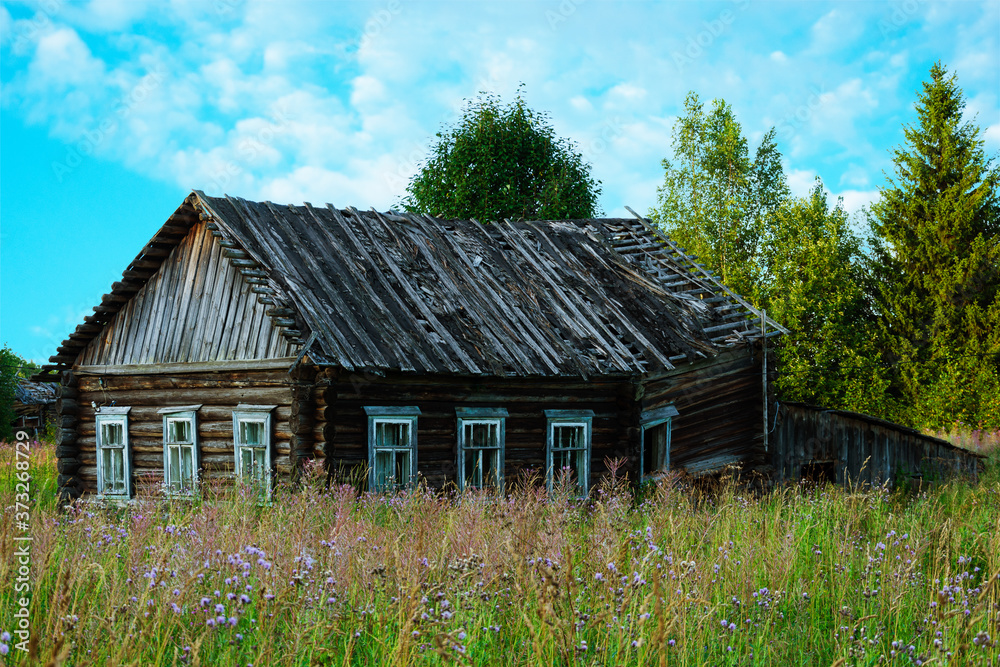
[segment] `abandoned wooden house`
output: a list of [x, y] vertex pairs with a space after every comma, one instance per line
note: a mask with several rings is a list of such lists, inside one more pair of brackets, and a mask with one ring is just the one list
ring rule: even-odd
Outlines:
[[51, 383], [39, 382], [33, 382], [22, 379], [16, 383], [13, 407], [15, 418], [12, 424], [13, 431], [24, 431], [29, 437], [38, 438], [45, 434], [47, 426], [55, 418], [55, 406], [56, 400], [55, 389]]
[[641, 218], [490, 223], [311, 206], [287, 206], [208, 196], [195, 190], [175, 211], [43, 369], [46, 379], [58, 382], [58, 482], [62, 494], [128, 498], [145, 489], [184, 496], [208, 480], [240, 477], [266, 486], [294, 477], [306, 459], [324, 459], [329, 473], [379, 492], [417, 483], [501, 488], [520, 474], [533, 473], [550, 485], [564, 479], [586, 493], [618, 458], [634, 481], [676, 468], [698, 475], [737, 462], [747, 469], [776, 474], [766, 423], [776, 406], [766, 390], [773, 363], [764, 343], [782, 332]]

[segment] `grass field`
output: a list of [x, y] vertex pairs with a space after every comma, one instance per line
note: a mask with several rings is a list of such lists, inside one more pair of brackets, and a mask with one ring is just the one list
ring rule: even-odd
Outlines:
[[[205, 489], [205, 503], [146, 501], [121, 508], [84, 504], [65, 512], [54, 502], [55, 464], [52, 447], [32, 443], [30, 517], [27, 533], [20, 530], [15, 519], [16, 466], [13, 446], [0, 446], [0, 630], [13, 636], [0, 643], [0, 661], [8, 664], [127, 665], [306, 665], [445, 664], [502, 665], [792, 665], [997, 665], [1000, 660], [1000, 496], [996, 462], [978, 486], [959, 481], [912, 493], [821, 487], [791, 487], [756, 496], [728, 483], [708, 494], [689, 488], [678, 478], [637, 498], [620, 482], [608, 481], [585, 503], [562, 491], [552, 498], [524, 483], [503, 499], [472, 495], [455, 500], [424, 491], [394, 498], [358, 497], [350, 486], [324, 490], [314, 472], [301, 493], [279, 490], [272, 505], [260, 506], [241, 490]], [[18, 649], [17, 536], [30, 534], [30, 655]]]

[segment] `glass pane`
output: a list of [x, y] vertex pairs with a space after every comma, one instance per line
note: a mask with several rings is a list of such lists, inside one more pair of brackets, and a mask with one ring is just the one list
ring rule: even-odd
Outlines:
[[107, 446], [122, 446], [124, 443], [124, 434], [123, 423], [119, 422], [102, 422], [101, 427], [102, 441], [102, 445]]
[[375, 423], [375, 443], [376, 447], [410, 447], [409, 427], [409, 423], [398, 423], [381, 421]]
[[466, 451], [465, 460], [465, 480], [466, 486], [479, 488], [496, 487], [498, 483], [498, 471], [500, 454], [498, 449], [472, 449]]
[[465, 425], [465, 445], [468, 447], [499, 447], [499, 425], [495, 423], [471, 423]]
[[388, 489], [391, 484], [393, 461], [393, 453], [386, 451], [378, 451], [375, 455], [374, 478], [374, 491], [384, 491]]
[[182, 491], [192, 491], [194, 487], [194, 447], [182, 447], [180, 451], [181, 464], [180, 467]]
[[483, 484], [483, 450], [468, 449], [465, 454], [465, 469], [464, 473], [466, 486], [480, 488]]
[[585, 447], [584, 431], [584, 427], [580, 425], [553, 425], [553, 444], [555, 448], [580, 448]]
[[125, 494], [124, 461], [124, 449], [102, 450], [104, 493], [109, 494]]
[[168, 489], [172, 491], [179, 491], [181, 479], [180, 458], [180, 448], [175, 446], [167, 447], [168, 465], [168, 477], [167, 481]]
[[240, 444], [251, 446], [259, 446], [264, 444], [264, 422], [260, 421], [239, 421], [239, 430]]
[[395, 482], [397, 486], [403, 486], [408, 484], [410, 480], [410, 452], [403, 450], [395, 453], [396, 462], [395, 469]]
[[188, 443], [192, 442], [192, 425], [191, 420], [168, 420], [168, 442], [175, 443]]

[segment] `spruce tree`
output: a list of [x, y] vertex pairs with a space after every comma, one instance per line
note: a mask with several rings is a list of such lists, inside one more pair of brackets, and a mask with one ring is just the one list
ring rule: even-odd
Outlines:
[[1000, 205], [997, 195], [1000, 172], [984, 151], [980, 128], [972, 121], [962, 119], [966, 101], [955, 76], [939, 63], [933, 66], [916, 103], [917, 124], [904, 128], [905, 144], [893, 151], [895, 177], [881, 191], [881, 198], [869, 211], [878, 302], [881, 311], [886, 360], [895, 368], [894, 392], [909, 408], [908, 421], [917, 426], [947, 427], [957, 422], [1000, 426], [1000, 333]]

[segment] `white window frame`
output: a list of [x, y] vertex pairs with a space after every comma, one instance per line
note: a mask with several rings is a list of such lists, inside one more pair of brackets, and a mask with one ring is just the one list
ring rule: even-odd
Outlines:
[[[254, 405], [240, 404], [233, 412], [233, 434], [236, 478], [245, 481], [253, 481], [252, 478], [248, 478], [242, 468], [242, 449], [262, 449], [264, 453], [264, 469], [265, 495], [270, 498], [273, 488], [272, 425], [272, 411], [278, 406], [268, 405]], [[264, 442], [259, 445], [246, 445], [240, 442], [240, 426], [242, 422], [263, 423]]]
[[592, 446], [592, 425], [594, 414], [593, 410], [544, 410], [547, 419], [546, 432], [546, 477], [547, 489], [551, 494], [556, 477], [554, 468], [555, 432], [556, 427], [582, 427], [584, 431], [584, 446], [573, 448], [558, 448], [559, 451], [585, 451], [581, 468], [577, 473], [577, 482], [582, 496], [586, 496], [589, 492]]
[[[459, 490], [463, 491], [467, 488], [488, 488], [492, 486], [502, 492], [504, 488], [505, 444], [505, 422], [509, 412], [503, 408], [472, 408], [461, 407], [456, 408], [458, 435], [457, 477]], [[482, 487], [469, 484], [465, 473], [465, 463], [466, 453], [471, 450], [480, 452], [495, 451], [497, 457], [495, 478], [490, 485], [484, 478]], [[497, 427], [498, 442], [496, 447], [474, 447], [467, 444], [465, 440], [465, 425], [488, 425]]]
[[[413, 406], [364, 406], [368, 421], [367, 431], [369, 472], [368, 477], [368, 490], [377, 493], [390, 492], [400, 488], [409, 488], [416, 484], [417, 476], [417, 425], [418, 417], [421, 413], [419, 407]], [[395, 452], [408, 451], [410, 463], [409, 479], [404, 482], [397, 482], [395, 488], [377, 488], [376, 483], [376, 455], [378, 451]], [[386, 447], [378, 446], [376, 442], [376, 433], [378, 424], [407, 424], [409, 431], [409, 441], [406, 447]]]
[[[673, 404], [659, 408], [643, 411], [640, 416], [640, 446], [639, 459], [640, 481], [651, 475], [668, 471], [670, 467], [670, 456], [672, 429], [672, 418], [680, 415]], [[666, 423], [666, 437], [663, 467], [655, 470], [645, 470], [645, 457], [646, 431]]]
[[[201, 408], [201, 404], [195, 405], [171, 407], [159, 409], [157, 413], [163, 415], [163, 452], [164, 474], [163, 490], [168, 495], [182, 497], [192, 497], [197, 494], [199, 483], [199, 475], [200, 463], [197, 424], [197, 411]], [[171, 480], [171, 453], [174, 448], [179, 456], [182, 448], [190, 448], [192, 452], [192, 474], [191, 485], [188, 490], [173, 490], [171, 486], [179, 480]], [[170, 423], [176, 421], [188, 421], [190, 425], [191, 441], [187, 443], [177, 443], [169, 442]]]
[[[129, 445], [128, 416], [131, 407], [125, 407], [101, 406], [95, 416], [96, 432], [97, 473], [97, 489], [99, 498], [108, 499], [132, 499], [131, 449]], [[109, 493], [106, 489], [107, 482], [104, 478], [105, 458], [108, 451], [122, 449], [124, 492]], [[122, 445], [110, 446], [103, 442], [103, 428], [104, 424], [122, 424]]]

